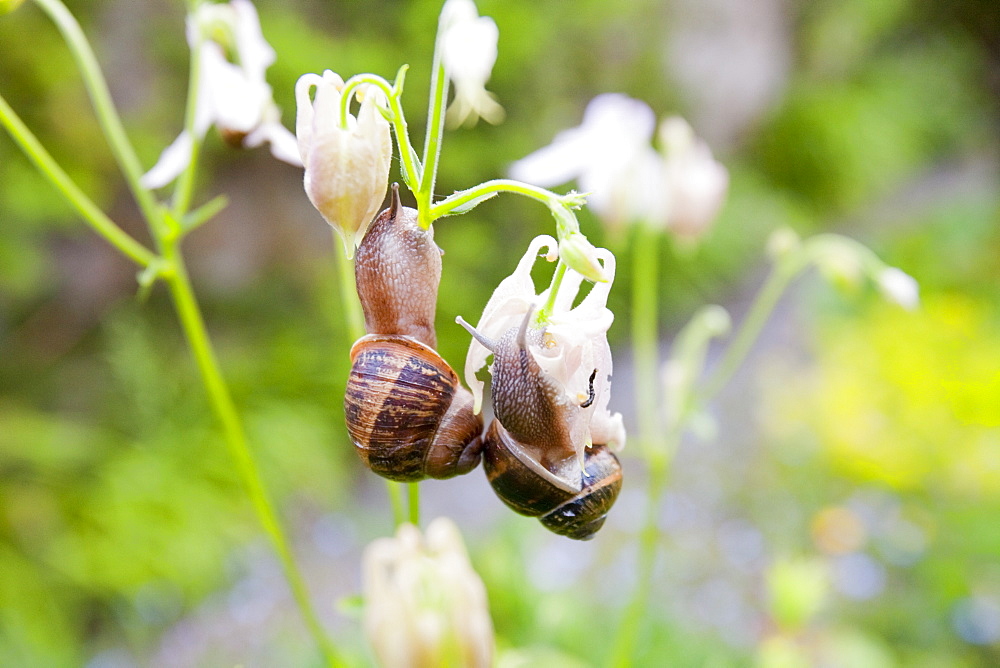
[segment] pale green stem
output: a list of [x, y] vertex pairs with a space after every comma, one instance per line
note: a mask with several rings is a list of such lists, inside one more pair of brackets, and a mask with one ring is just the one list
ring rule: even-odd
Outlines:
[[418, 222], [425, 230], [432, 224], [431, 211], [438, 163], [441, 147], [441, 139], [444, 128], [444, 113], [449, 84], [445, 70], [441, 60], [439, 44], [436, 43], [433, 59], [431, 89], [424, 149], [422, 161], [422, 170], [418, 191], [415, 195], [417, 200]]
[[147, 267], [158, 261], [157, 256], [125, 232], [113, 221], [81, 190], [52, 157], [4, 99], [0, 95], [0, 120], [12, 138], [35, 165], [41, 174], [45, 176], [77, 211], [88, 225], [126, 256], [141, 266]]
[[[338, 235], [334, 231], [334, 253], [337, 257], [338, 268], [342, 307], [345, 315], [349, 338], [353, 341], [362, 337], [366, 333], [362, 308], [357, 296], [355, 281], [354, 264], [340, 249], [341, 241]], [[394, 481], [386, 480], [386, 487], [393, 513], [394, 525], [398, 526], [407, 520], [403, 507], [402, 495], [400, 484]]]
[[536, 200], [549, 206], [562, 205], [582, 204], [585, 199], [581, 196], [575, 196], [571, 197], [557, 194], [542, 188], [518, 181], [505, 179], [494, 179], [468, 189], [455, 193], [432, 206], [428, 215], [432, 221], [448, 215], [453, 211], [478, 200], [482, 201], [502, 192], [507, 192], [522, 195]]
[[187, 102], [185, 112], [184, 130], [191, 138], [191, 150], [187, 167], [179, 176], [174, 189], [172, 200], [172, 210], [175, 217], [179, 219], [186, 213], [190, 206], [193, 195], [195, 175], [202, 142], [202, 137], [197, 136], [194, 125], [199, 102], [198, 98], [199, 84], [201, 73], [201, 51], [204, 39], [200, 30], [196, 30], [195, 44], [191, 46], [191, 59], [189, 73]]
[[[96, 115], [113, 153], [139, 206], [150, 225], [164, 227], [166, 222], [159, 214], [159, 206], [152, 194], [140, 183], [143, 172], [138, 158], [128, 138], [110, 95], [105, 79], [90, 45], [74, 17], [59, 0], [34, 0], [48, 14], [63, 35], [79, 68], [95, 109]], [[167, 231], [161, 228], [156, 236], [160, 236]]]
[[419, 482], [408, 483], [408, 500], [409, 522], [418, 528], [420, 525], [420, 497]]
[[737, 333], [714, 370], [708, 377], [698, 395], [698, 401], [703, 404], [714, 397], [728, 382], [745, 359], [774, 309], [781, 296], [791, 281], [804, 267], [800, 255], [779, 260], [770, 273], [765, 283], [742, 322]]
[[236, 408], [219, 368], [216, 356], [207, 334], [204, 321], [189, 281], [177, 239], [163, 239], [164, 259], [172, 269], [165, 277], [185, 335], [202, 377], [211, 406], [222, 426], [225, 439], [239, 474], [261, 523], [279, 557], [294, 597], [310, 631], [319, 644], [329, 666], [344, 665], [327, 636], [312, 606], [304, 580], [295, 562], [291, 548], [285, 536], [248, 443]]
[[390, 118], [399, 151], [405, 185], [415, 194], [417, 192], [421, 178], [421, 167], [417, 161], [408, 133], [408, 127], [400, 101], [406, 72], [409, 65], [403, 65], [397, 73], [396, 80], [392, 86], [383, 78], [372, 74], [355, 75], [345, 82], [345, 87], [341, 92], [340, 126], [346, 129], [346, 120], [352, 96], [355, 89], [362, 84], [376, 85], [386, 95], [389, 104]]
[[551, 280], [546, 301], [535, 317], [535, 324], [547, 323], [553, 312], [558, 293], [567, 270], [567, 265], [560, 259], [559, 259]]
[[636, 584], [625, 610], [611, 654], [610, 666], [630, 666], [643, 627], [651, 589], [659, 535], [658, 524], [659, 500], [665, 485], [670, 460], [676, 448], [673, 442], [677, 435], [672, 433], [659, 436], [659, 419], [661, 412], [657, 380], [659, 371], [658, 336], [658, 269], [661, 234], [651, 226], [640, 223], [636, 227], [635, 236], [632, 240], [632, 288], [631, 329], [638, 429], [638, 444], [648, 464], [647, 498], [644, 523], [640, 536]]

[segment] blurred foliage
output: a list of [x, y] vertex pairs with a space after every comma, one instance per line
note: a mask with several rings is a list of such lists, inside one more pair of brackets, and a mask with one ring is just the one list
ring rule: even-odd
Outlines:
[[[769, 362], [737, 402], [747, 412], [737, 451], [707, 444], [682, 448], [664, 521], [663, 572], [643, 642], [642, 665], [730, 665], [996, 665], [1000, 660], [1000, 611], [999, 531], [1000, 207], [997, 196], [1000, 29], [993, 0], [823, 0], [777, 3], [789, 56], [778, 94], [716, 150], [733, 175], [729, 203], [710, 235], [695, 249], [663, 245], [662, 323], [672, 332], [705, 300], [736, 304], [757, 286], [764, 239], [781, 224], [805, 233], [833, 229], [856, 236], [921, 281], [924, 308], [911, 314], [858, 295], [836, 296], [808, 282], [794, 300], [802, 350]], [[220, 664], [294, 657], [307, 664], [296, 622], [258, 602], [281, 599], [281, 585], [253, 590], [262, 559], [248, 557], [260, 539], [166, 299], [159, 289], [139, 303], [130, 266], [93, 237], [8, 140], [0, 138], [0, 665]], [[215, 341], [269, 484], [294, 529], [319, 605], [352, 658], [366, 656], [352, 622], [336, 615], [332, 600], [356, 593], [358, 548], [390, 527], [384, 495], [349, 452], [340, 412], [349, 345], [337, 296], [332, 239], [301, 191], [299, 172], [256, 153], [236, 153], [210, 135], [198, 197], [227, 193], [231, 207], [189, 240], [193, 272]], [[667, 50], [673, 32], [734, 15], [744, 3], [557, 1], [518, 3], [482, 0], [478, 7], [500, 25], [500, 58], [489, 86], [507, 109], [507, 122], [447, 134], [438, 186], [442, 194], [503, 174], [507, 165], [579, 122], [586, 102], [600, 92], [621, 91], [701, 125]], [[585, 547], [551, 542], [532, 521], [496, 512], [498, 504], [483, 483], [467, 505], [491, 518], [489, 528], [467, 521], [474, 563], [487, 582], [503, 665], [592, 665], [604, 656], [630, 579], [639, 507], [625, 495], [597, 541]], [[409, 61], [405, 106], [415, 144], [420, 141], [439, 0], [363, 3], [258, 3], [265, 35], [279, 54], [268, 75], [288, 126], [294, 123], [294, 80], [306, 71], [373, 72], [389, 77]], [[82, 188], [130, 232], [145, 237], [64, 45], [37, 7], [27, 4], [0, 19], [0, 91]], [[180, 129], [187, 75], [182, 2], [68, 2], [93, 40], [140, 157], [149, 166]], [[552, 230], [549, 215], [536, 204], [505, 196], [437, 226], [436, 239], [446, 252], [438, 321], [441, 353], [461, 361], [468, 338], [453, 323], [456, 314], [473, 319], [532, 236]], [[619, 319], [610, 334], [617, 351], [626, 352], [630, 274], [623, 260], [611, 305]], [[586, 211], [581, 224], [592, 240], [626, 253], [628, 239], [609, 237]], [[870, 575], [882, 589], [857, 592], [844, 576]], [[626, 453], [626, 475], [638, 482], [643, 466]]]

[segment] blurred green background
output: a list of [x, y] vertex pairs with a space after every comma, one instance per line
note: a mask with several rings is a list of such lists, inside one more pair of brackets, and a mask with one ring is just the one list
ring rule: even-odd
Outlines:
[[[723, 303], [738, 319], [763, 278], [765, 238], [781, 225], [805, 235], [830, 230], [856, 237], [920, 281], [922, 308], [908, 313], [863, 290], [835, 290], [813, 275], [798, 283], [783, 301], [747, 365], [715, 405], [716, 436], [683, 443], [661, 513], [661, 555], [641, 665], [987, 666], [1000, 664], [1000, 120], [1000, 8], [994, 0], [637, 0], [630, 3], [479, 0], [500, 27], [499, 59], [489, 86], [508, 111], [506, 123], [447, 134], [438, 188], [443, 195], [504, 173], [509, 163], [548, 143], [557, 131], [577, 124], [591, 96], [616, 90], [647, 101], [660, 116], [682, 113], [732, 172], [729, 202], [712, 232], [695, 251], [663, 242], [661, 300], [664, 347], [701, 302]], [[86, 228], [5, 136], [0, 138], [0, 666], [294, 666], [317, 659], [234, 473], [164, 291], [138, 300], [133, 266]], [[351, 611], [337, 602], [358, 592], [360, 548], [393, 530], [384, 487], [360, 467], [345, 436], [341, 405], [349, 345], [337, 289], [332, 236], [301, 190], [301, 172], [259, 151], [233, 152], [212, 134], [199, 187], [199, 202], [224, 192], [232, 203], [217, 219], [191, 235], [186, 246], [199, 296], [266, 478], [279, 502], [323, 620], [354, 662], [370, 661]], [[626, 490], [595, 542], [573, 544], [502, 508], [478, 470], [463, 479], [423, 484], [426, 517], [455, 517], [487, 585], [503, 665], [593, 665], [606, 655], [633, 575], [645, 465], [625, 450]], [[287, 126], [294, 125], [293, 82], [305, 71], [394, 75], [400, 63], [411, 63], [404, 103], [415, 144], [420, 141], [439, 0], [317, 3], [257, 2], [265, 35], [279, 55], [268, 74]], [[0, 20], [0, 90], [77, 182], [129, 232], [148, 238], [102, 138], [68, 50], [31, 2]], [[188, 67], [181, 1], [67, 1], [92, 40], [143, 163], [150, 167], [180, 129]], [[507, 197], [436, 225], [436, 239], [446, 252], [438, 322], [441, 354], [460, 363], [469, 337], [452, 323], [458, 313], [473, 320], [534, 235], [551, 232], [550, 216], [534, 203]], [[616, 354], [615, 410], [631, 415], [627, 238], [613, 238], [585, 211], [580, 222], [593, 241], [621, 251], [611, 341]]]

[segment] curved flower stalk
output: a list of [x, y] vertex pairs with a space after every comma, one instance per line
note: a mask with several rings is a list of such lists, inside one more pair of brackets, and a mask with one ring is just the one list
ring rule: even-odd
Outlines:
[[[309, 199], [327, 221], [342, 237], [348, 258], [353, 257], [354, 250], [378, 211], [385, 196], [392, 154], [392, 143], [389, 123], [380, 111], [382, 94], [374, 87], [367, 87], [357, 117], [347, 114], [341, 123], [342, 93], [346, 84], [339, 75], [327, 69], [322, 75], [304, 74], [296, 84], [297, 115], [296, 133], [300, 154], [305, 168], [304, 185]], [[313, 88], [316, 92], [314, 100], [309, 99]]]
[[500, 31], [492, 18], [479, 16], [474, 0], [447, 0], [440, 15], [440, 45], [442, 62], [449, 77], [455, 85], [455, 96], [447, 112], [447, 122], [453, 127], [465, 124], [472, 125], [480, 118], [492, 124], [500, 123], [505, 116], [503, 108], [496, 100], [495, 96], [485, 89], [498, 55], [497, 45]]
[[529, 336], [527, 349], [558, 393], [558, 402], [566, 408], [567, 429], [577, 456], [582, 459], [584, 449], [594, 444], [605, 444], [615, 451], [625, 444], [625, 432], [621, 414], [608, 411], [612, 362], [607, 333], [615, 316], [605, 305], [616, 272], [614, 255], [606, 249], [594, 249], [602, 264], [606, 282], [595, 283], [580, 305], [572, 307], [585, 276], [561, 264], [564, 276], [551, 287], [537, 295], [530, 272], [542, 249], [547, 260], [554, 261], [558, 244], [553, 237], [542, 235], [534, 239], [512, 274], [498, 285], [475, 328], [458, 319], [474, 336], [467, 355], [465, 375], [475, 400], [475, 411], [481, 410], [484, 384], [475, 374], [486, 365], [491, 352], [481, 340], [498, 340], [512, 328], [517, 329], [530, 313], [540, 309], [541, 318], [532, 323], [533, 336]]
[[492, 623], [489, 615], [485, 587], [471, 566], [458, 528], [448, 518], [438, 518], [431, 522], [424, 536], [411, 523], [400, 526], [394, 538], [378, 538], [367, 547], [362, 558], [364, 597], [364, 630], [381, 665], [405, 668], [417, 668], [448, 665], [486, 668], [491, 665], [494, 644]]
[[202, 3], [187, 19], [187, 37], [199, 74], [197, 94], [192, 126], [182, 132], [173, 143], [164, 150], [155, 166], [143, 176], [142, 184], [150, 189], [168, 185], [186, 169], [192, 158], [195, 142], [203, 139], [209, 128], [215, 125], [227, 142], [239, 147], [252, 148], [268, 142], [275, 157], [296, 166], [301, 165], [294, 135], [281, 124], [279, 110], [273, 100], [272, 90], [265, 80], [266, 69], [275, 61], [275, 53], [263, 36], [255, 8], [249, 0], [232, 0], [227, 4]]

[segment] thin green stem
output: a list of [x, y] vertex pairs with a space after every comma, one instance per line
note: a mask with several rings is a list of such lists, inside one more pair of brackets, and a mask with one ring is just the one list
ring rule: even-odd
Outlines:
[[417, 161], [409, 136], [405, 115], [400, 101], [408, 65], [403, 65], [397, 73], [395, 82], [392, 86], [384, 78], [371, 74], [362, 74], [353, 76], [346, 82], [341, 94], [340, 124], [346, 129], [346, 120], [351, 101], [351, 97], [358, 86], [366, 84], [376, 86], [386, 95], [389, 105], [390, 117], [399, 150], [403, 179], [407, 187], [416, 195], [421, 177], [420, 165]]
[[698, 394], [698, 400], [702, 403], [706, 402], [716, 395], [726, 384], [745, 359], [783, 293], [797, 273], [804, 267], [798, 256], [781, 260], [775, 265], [740, 326], [735, 337], [725, 351], [721, 360], [705, 382], [702, 389]]
[[157, 256], [125, 232], [100, 209], [76, 184], [52, 157], [9, 105], [4, 98], [0, 95], [0, 120], [12, 138], [35, 165], [41, 174], [47, 178], [83, 218], [88, 225], [129, 258], [144, 268], [157, 261]]
[[431, 214], [433, 195], [444, 127], [444, 112], [448, 93], [449, 83], [441, 58], [439, 44], [436, 44], [433, 58], [431, 88], [427, 125], [422, 162], [422, 170], [418, 191], [415, 195], [418, 207], [418, 222], [425, 230], [433, 221]]
[[632, 287], [631, 334], [634, 358], [636, 405], [639, 431], [638, 438], [641, 448], [648, 453], [658, 446], [654, 443], [658, 429], [658, 417], [661, 413], [657, 379], [659, 371], [658, 302], [658, 266], [661, 237], [659, 231], [648, 225], [638, 224], [636, 230], [632, 250], [633, 254], [632, 263], [633, 280]]
[[[105, 79], [91, 47], [75, 18], [59, 0], [34, 0], [48, 14], [63, 35], [76, 61], [93, 104], [96, 115], [113, 153], [146, 220], [153, 226], [166, 226], [165, 220], [159, 214], [159, 206], [150, 191], [141, 184], [142, 170], [140, 162], [126, 134], [109, 92]], [[165, 233], [165, 229], [159, 229], [158, 233]]]
[[176, 240], [166, 239], [164, 243], [164, 258], [174, 270], [165, 277], [183, 330], [202, 377], [211, 406], [222, 426], [225, 439], [255, 511], [280, 560], [294, 597], [311, 632], [330, 666], [344, 665], [327, 636], [312, 606], [304, 580], [295, 562], [289, 542], [285, 535], [264, 484], [262, 476], [247, 442], [237, 410], [219, 368], [216, 356], [207, 334], [204, 321], [192, 289]]
[[191, 139], [191, 145], [189, 161], [187, 167], [179, 176], [174, 189], [172, 200], [172, 207], [173, 215], [178, 219], [182, 218], [188, 210], [191, 204], [194, 188], [195, 175], [202, 142], [202, 138], [196, 133], [195, 125], [197, 113], [201, 72], [201, 51], [204, 38], [199, 30], [195, 30], [195, 42], [191, 47], [191, 59], [189, 69], [188, 94], [185, 115], [184, 130]]
[[560, 202], [564, 197], [542, 188], [514, 180], [502, 179], [495, 179], [480, 184], [469, 189], [457, 192], [432, 206], [429, 215], [432, 221], [445, 216], [454, 211], [464, 212], [468, 210], [466, 206], [472, 203], [477, 203], [502, 192], [514, 193], [531, 198], [550, 206], [555, 202]]
[[408, 500], [409, 522], [418, 528], [420, 525], [420, 499], [419, 482], [408, 483]]
[[[337, 257], [341, 301], [346, 320], [350, 340], [354, 341], [362, 337], [366, 333], [362, 308], [357, 296], [355, 281], [354, 264], [340, 249], [340, 240], [334, 231], [334, 253]], [[404, 510], [400, 483], [386, 479], [386, 487], [393, 513], [394, 526], [398, 526], [406, 521], [407, 516]]]
[[641, 224], [636, 226], [635, 236], [632, 240], [632, 263], [633, 281], [631, 295], [631, 331], [639, 448], [645, 454], [648, 465], [647, 504], [644, 523], [640, 536], [636, 584], [625, 610], [611, 654], [610, 665], [617, 667], [631, 665], [636, 646], [644, 625], [652, 584], [659, 534], [658, 526], [659, 502], [664, 488], [677, 434], [659, 435], [659, 417], [661, 413], [657, 380], [659, 370], [658, 331], [658, 266], [661, 237], [657, 229]]
[[548, 295], [545, 303], [538, 313], [535, 318], [535, 323], [543, 323], [548, 322], [549, 317], [552, 315], [561, 285], [567, 270], [567, 266], [560, 257], [559, 259], [548, 289]]

